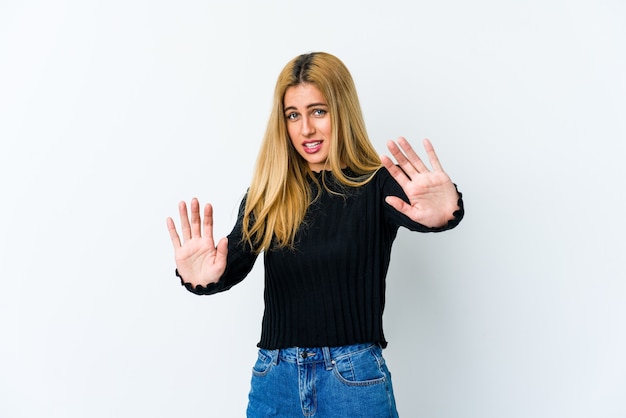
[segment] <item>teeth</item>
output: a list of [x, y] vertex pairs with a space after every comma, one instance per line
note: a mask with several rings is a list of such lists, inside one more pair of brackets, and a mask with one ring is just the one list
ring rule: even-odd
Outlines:
[[320, 141], [316, 142], [313, 142], [304, 144], [304, 146], [308, 148], [312, 148], [317, 146], [322, 142]]

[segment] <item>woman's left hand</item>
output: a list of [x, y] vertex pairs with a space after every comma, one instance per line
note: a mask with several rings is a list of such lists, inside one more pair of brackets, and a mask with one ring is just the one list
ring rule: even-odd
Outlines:
[[455, 219], [453, 213], [459, 209], [457, 190], [449, 177], [442, 168], [431, 142], [425, 138], [423, 142], [432, 170], [425, 165], [405, 138], [400, 137], [397, 142], [391, 141], [387, 143], [388, 149], [397, 161], [397, 166], [388, 156], [381, 156], [382, 163], [403, 189], [409, 200], [409, 205], [399, 197], [391, 196], [386, 197], [386, 202], [400, 212], [404, 214], [414, 221], [428, 227], [438, 227], [445, 226], [449, 220]]

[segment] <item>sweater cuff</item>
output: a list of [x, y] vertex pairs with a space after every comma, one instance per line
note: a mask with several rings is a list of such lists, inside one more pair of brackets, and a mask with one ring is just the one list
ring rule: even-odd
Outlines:
[[454, 219], [448, 221], [447, 228], [449, 229], [453, 228], [458, 225], [463, 218], [465, 213], [464, 209], [464, 205], [461, 191], [460, 193], [456, 184], [454, 184], [458, 197], [457, 203], [459, 208], [453, 213]]
[[205, 286], [199, 285], [194, 285], [190, 283], [184, 281], [183, 277], [179, 273], [178, 269], [175, 269], [175, 275], [180, 279], [181, 285], [185, 287], [188, 291], [197, 295], [208, 295], [213, 294], [219, 292], [221, 286], [218, 281], [218, 283], [211, 283]]

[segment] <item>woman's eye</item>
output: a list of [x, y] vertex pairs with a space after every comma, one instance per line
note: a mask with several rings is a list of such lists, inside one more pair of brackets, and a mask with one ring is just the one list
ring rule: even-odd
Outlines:
[[286, 118], [289, 120], [293, 120], [297, 119], [297, 113], [290, 113], [286, 115]]
[[316, 109], [313, 111], [313, 115], [316, 116], [322, 116], [326, 115], [327, 111], [323, 109]]

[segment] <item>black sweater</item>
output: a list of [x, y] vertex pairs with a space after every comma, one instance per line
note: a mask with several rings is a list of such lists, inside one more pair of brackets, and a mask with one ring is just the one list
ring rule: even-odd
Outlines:
[[[381, 168], [370, 182], [359, 188], [341, 188], [330, 172], [314, 173], [321, 182], [322, 175], [333, 190], [342, 191], [342, 195], [334, 195], [323, 188], [320, 197], [312, 203], [296, 235], [295, 249], [282, 248], [264, 252], [265, 284], [265, 308], [259, 347], [272, 349], [296, 346], [307, 347], [337, 346], [373, 342], [387, 345], [381, 324], [385, 302], [385, 281], [393, 242], [400, 226], [419, 232], [439, 232], [455, 227], [464, 215], [462, 197], [459, 192], [459, 209], [454, 214], [455, 218], [441, 228], [429, 228], [413, 221], [394, 209], [383, 200], [391, 195], [407, 199], [401, 188], [385, 168]], [[257, 257], [241, 239], [244, 200], [241, 205], [237, 222], [228, 237], [228, 251], [226, 271], [218, 282], [204, 287], [185, 283], [186, 289], [197, 294], [212, 294], [227, 290], [243, 280], [253, 267]]]

